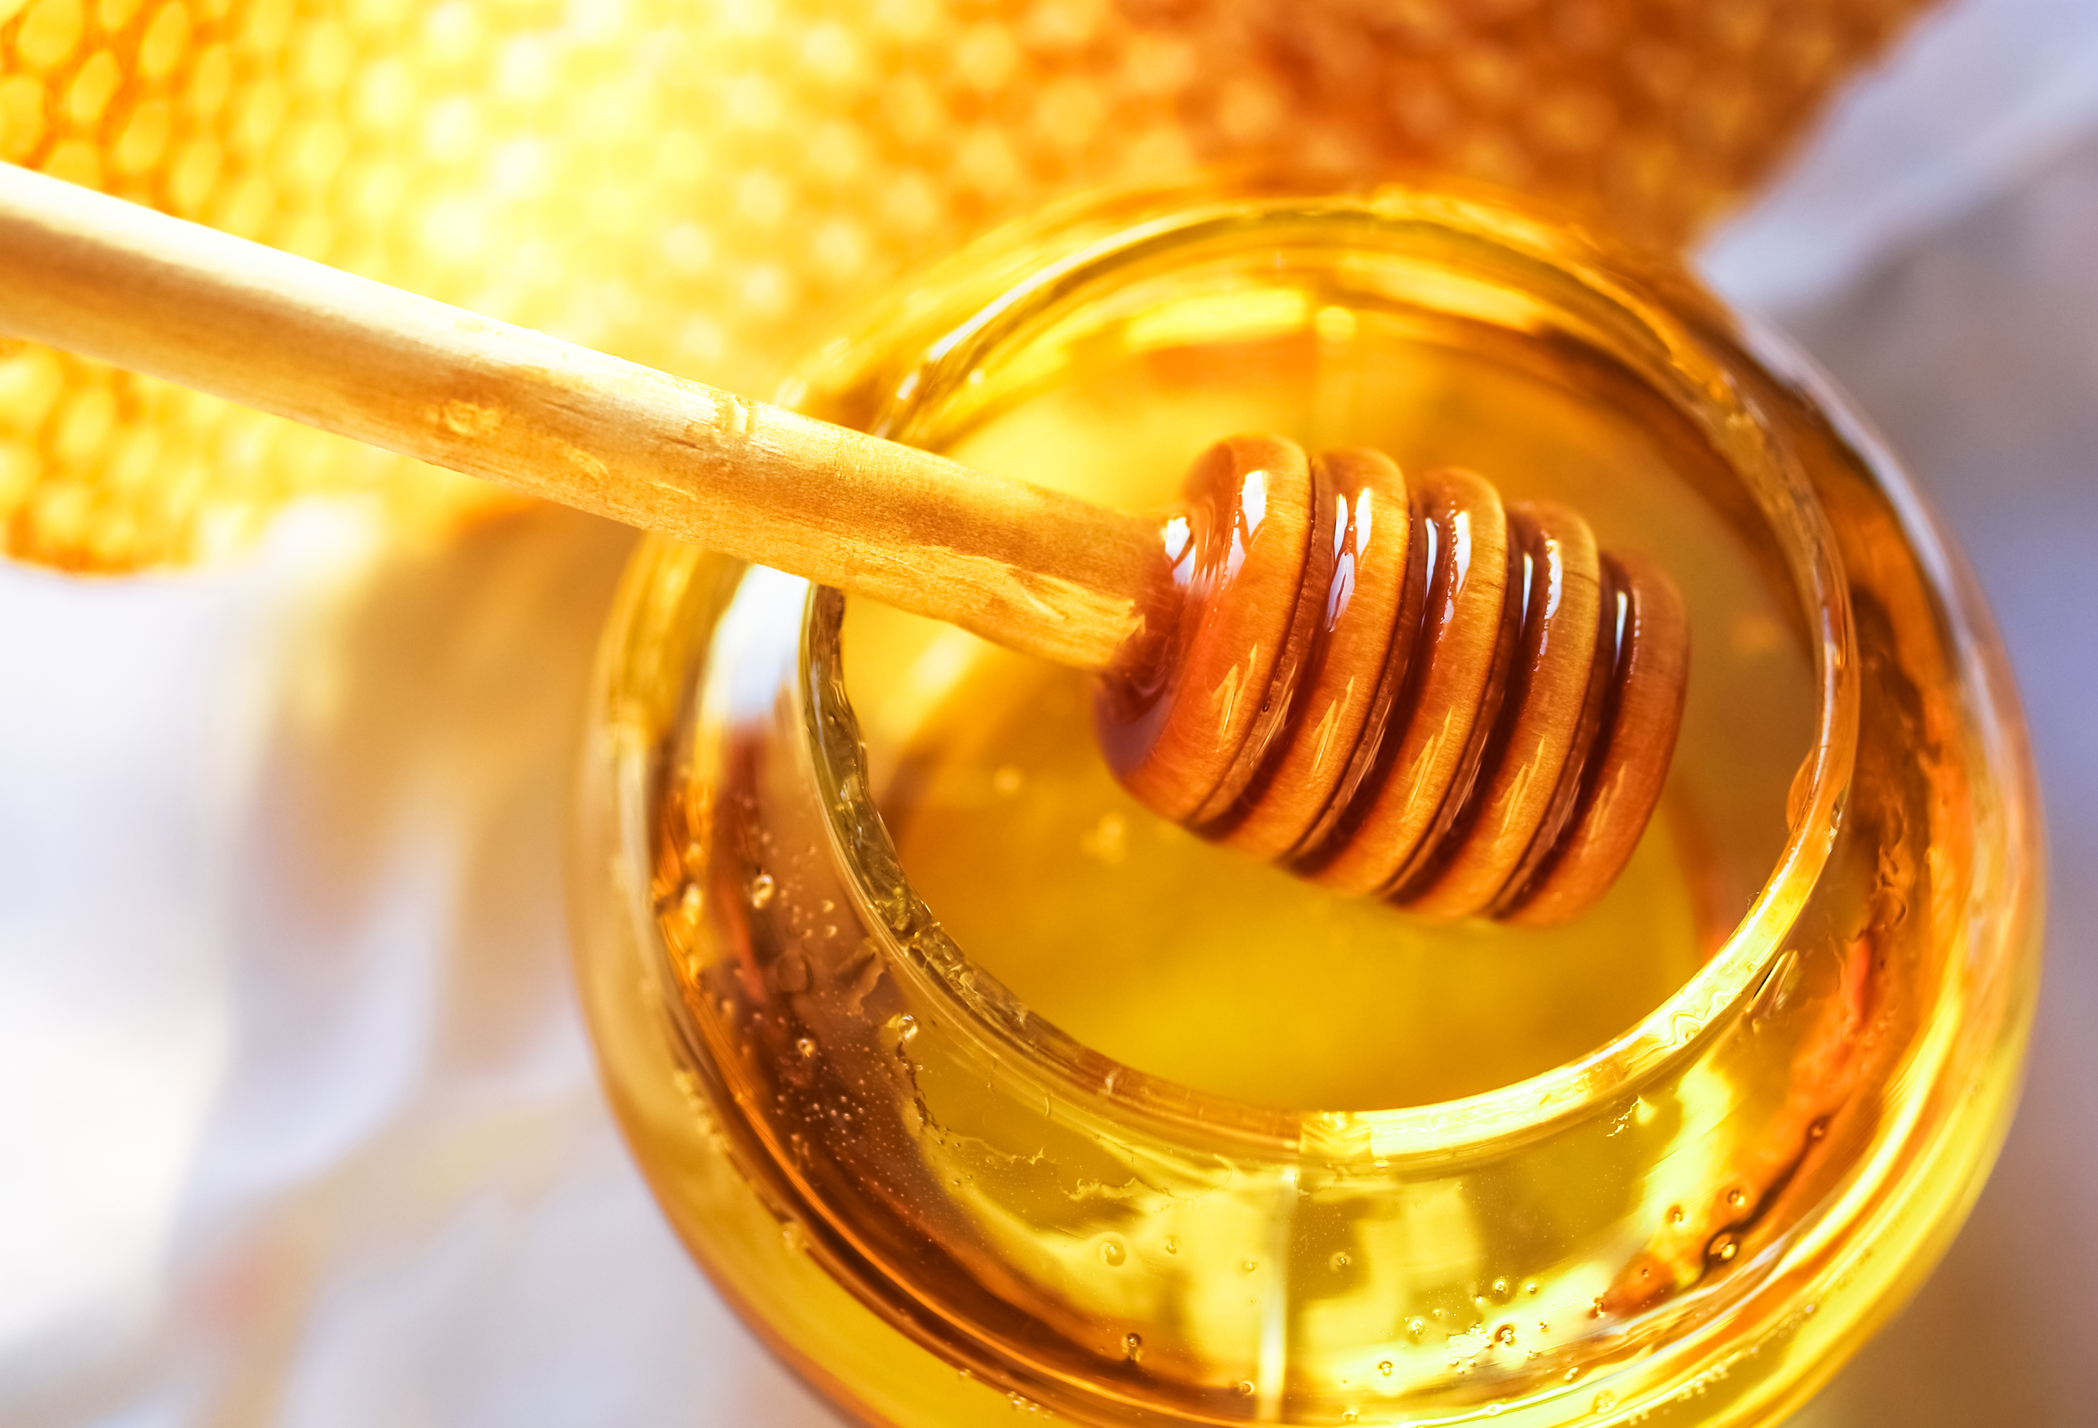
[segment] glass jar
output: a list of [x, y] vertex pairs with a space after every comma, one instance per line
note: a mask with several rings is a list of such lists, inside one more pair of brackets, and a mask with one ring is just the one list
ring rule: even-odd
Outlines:
[[658, 539], [637, 554], [605, 637], [582, 763], [572, 873], [580, 978], [609, 1093], [644, 1170], [683, 1240], [758, 1333], [847, 1410], [885, 1424], [1006, 1423], [1016, 1409], [1092, 1423], [1768, 1423], [1800, 1403], [1925, 1274], [1967, 1210], [2009, 1121], [2038, 974], [2039, 847], [2025, 738], [1998, 648], [1973, 590], [1900, 470], [1793, 353], [1727, 316], [1684, 275], [1502, 202], [1393, 188], [1333, 200], [1244, 193], [1124, 197], [977, 246], [822, 357], [788, 395], [814, 413], [1133, 508], [1157, 502], [1208, 439], [1258, 426], [1322, 447], [1377, 444], [1411, 470], [1462, 460], [1514, 495], [1556, 495], [1674, 571], [1692, 616], [1692, 694], [1664, 808], [1619, 888], [1579, 921], [1548, 933], [1418, 920], [1324, 895], [1149, 821], [1084, 760], [1083, 690], [1068, 678], [780, 575]]

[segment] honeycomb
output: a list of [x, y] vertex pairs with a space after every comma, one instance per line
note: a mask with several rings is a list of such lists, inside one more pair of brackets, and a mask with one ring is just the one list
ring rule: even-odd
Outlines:
[[[1547, 195], [1645, 244], [1678, 245], [1770, 169], [1844, 75], [1885, 44], [1922, 0], [991, 0], [880, 0], [864, 3], [524, 0], [0, 0], [0, 157], [341, 267], [698, 379], [758, 394], [842, 309], [986, 228], [1077, 189], [1182, 178], [1211, 166], [1254, 167], [1345, 180], [1426, 169]], [[438, 531], [514, 499], [474, 482], [70, 356], [16, 343], [0, 355], [0, 507], [12, 556], [72, 569], [116, 571], [210, 559], [240, 548], [285, 503], [305, 495], [358, 500], [401, 527]]]

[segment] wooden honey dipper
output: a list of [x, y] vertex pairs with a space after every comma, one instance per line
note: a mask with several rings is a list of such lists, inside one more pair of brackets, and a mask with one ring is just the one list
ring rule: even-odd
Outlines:
[[1374, 450], [1331, 451], [1310, 464], [1292, 442], [1254, 435], [1221, 441], [1194, 464], [1182, 492], [1187, 507], [1153, 528], [1172, 576], [1150, 644], [1134, 643], [1100, 677], [1096, 709], [1103, 750], [1116, 775], [1149, 808], [1200, 833], [1331, 885], [1446, 918], [1481, 913], [1534, 926], [1564, 921], [1606, 891], [1629, 858], [1660, 796], [1682, 714], [1687, 675], [1687, 620], [1673, 581], [1642, 557], [1600, 552], [1584, 519], [1556, 502], [1504, 506], [1492, 485], [1465, 470], [1437, 470], [1410, 489], [1392, 460]]
[[1183, 507], [1161, 520], [1101, 507], [489, 319], [12, 166], [0, 165], [0, 331], [166, 379], [422, 460], [949, 621], [1013, 649], [1096, 672], [1098, 725], [1109, 766], [1138, 799], [1163, 816], [1333, 886], [1446, 917], [1480, 913], [1530, 925], [1563, 921], [1602, 895], [1628, 859], [1657, 803], [1680, 721], [1687, 671], [1687, 623], [1675, 586], [1644, 559], [1601, 552], [1581, 517], [1554, 503], [1504, 506], [1487, 481], [1449, 469], [1409, 485], [1378, 452], [1341, 450], [1310, 461], [1289, 441], [1254, 435], [1219, 442], [1188, 473]]

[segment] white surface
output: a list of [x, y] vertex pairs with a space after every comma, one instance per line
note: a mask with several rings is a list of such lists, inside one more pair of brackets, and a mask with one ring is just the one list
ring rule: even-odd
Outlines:
[[1888, 256], [1977, 205], [2007, 196], [2098, 124], [2098, 5], [2089, 0], [1964, 0], [1928, 14], [1882, 64], [1851, 87], [1776, 189], [1714, 236], [1703, 254], [1703, 267], [1714, 285], [1748, 307], [1795, 310], [1832, 299]]
[[[731, 1320], [663, 1228], [600, 1105], [568, 984], [558, 890], [561, 804], [583, 671], [626, 538], [584, 519], [549, 513], [488, 527], [450, 551], [376, 555], [353, 529], [297, 520], [249, 567], [227, 575], [100, 585], [0, 567], [0, 1250], [0, 1421], [15, 1424], [827, 1424], [831, 1417]], [[1722, 237], [1710, 258], [1716, 279], [1802, 337], [1881, 425], [1949, 512], [1999, 610], [2028, 697], [2049, 800], [2055, 856], [2052, 956], [2026, 1108], [1973, 1222], [1922, 1297], [1800, 1419], [1812, 1428], [2089, 1424], [2098, 1400], [2098, 1230], [2087, 1206], [2098, 1175], [2098, 978], [2080, 945], [2098, 910], [2098, 743], [2090, 735], [2098, 581], [2098, 114], [2098, 7], [2087, 0], [1989, 0], [1935, 21], [1857, 98], [1776, 194]]]
[[228, 575], [91, 585], [0, 567], [0, 641], [9, 673], [0, 720], [0, 1422], [33, 1423], [513, 1424], [829, 1423], [828, 1414], [735, 1324], [663, 1226], [603, 1110], [572, 997], [559, 895], [562, 810], [584, 670], [628, 536], [584, 517], [550, 511], [494, 525], [443, 551], [379, 554], [352, 529], [295, 518], [248, 569]]

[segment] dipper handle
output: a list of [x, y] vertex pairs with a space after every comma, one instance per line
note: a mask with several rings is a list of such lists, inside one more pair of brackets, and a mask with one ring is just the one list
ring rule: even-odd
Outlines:
[[1141, 621], [1138, 605], [1157, 569], [1156, 524], [526, 330], [10, 165], [0, 165], [0, 331], [167, 380], [507, 487], [869, 595], [1040, 657], [1093, 670], [1108, 667]]

